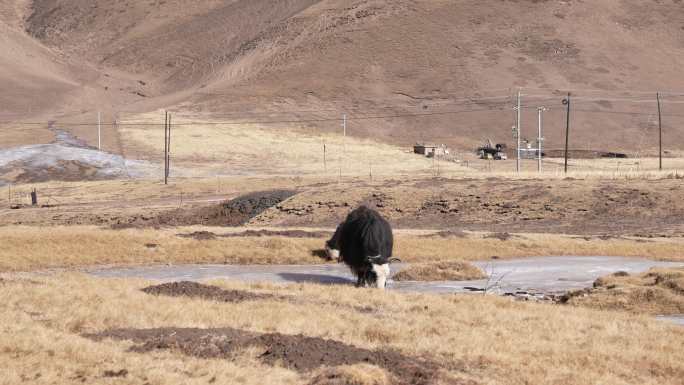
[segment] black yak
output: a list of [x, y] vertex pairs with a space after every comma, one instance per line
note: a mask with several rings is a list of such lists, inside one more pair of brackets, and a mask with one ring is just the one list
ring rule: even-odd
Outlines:
[[341, 262], [340, 253], [340, 243], [341, 231], [343, 223], [338, 225], [331, 239], [325, 242], [325, 249], [326, 255], [329, 260], [336, 260], [337, 262]]
[[376, 286], [383, 289], [389, 276], [389, 263], [392, 256], [393, 244], [393, 236], [391, 226], [379, 213], [362, 205], [350, 213], [342, 224], [338, 226], [334, 235], [326, 244], [326, 250], [330, 259], [336, 258], [349, 266], [352, 272], [357, 278], [357, 286]]

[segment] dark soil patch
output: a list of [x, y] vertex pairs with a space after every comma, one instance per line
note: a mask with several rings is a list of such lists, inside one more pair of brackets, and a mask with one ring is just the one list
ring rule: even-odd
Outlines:
[[331, 232], [295, 230], [247, 230], [242, 232], [223, 234], [219, 235], [208, 231], [202, 231], [186, 234], [178, 234], [179, 237], [186, 238], [190, 238], [198, 240], [211, 240], [219, 237], [224, 238], [255, 237], [276, 237], [274, 236], [293, 238], [323, 238], [331, 236]]
[[140, 215], [120, 220], [110, 226], [115, 229], [146, 227], [203, 225], [208, 226], [240, 226], [246, 224], [250, 220], [268, 209], [275, 206], [297, 193], [291, 190], [270, 190], [268, 191], [256, 192], [241, 196], [234, 199], [210, 206], [189, 208], [181, 208], [162, 213], [157, 216]]
[[185, 234], [178, 234], [177, 236], [181, 237], [182, 238], [188, 238], [198, 240], [213, 240], [217, 238], [217, 234], [207, 231], [196, 231], [196, 232]]
[[467, 235], [464, 231], [460, 230], [443, 230], [445, 231], [440, 231], [432, 234], [428, 234], [421, 237], [425, 238], [465, 238], [468, 236]]
[[194, 282], [182, 281], [184, 282], [176, 282], [146, 287], [142, 291], [148, 294], [155, 295], [159, 295], [175, 297], [183, 297], [198, 298], [220, 302], [237, 303], [247, 301], [270, 299], [276, 298], [275, 296], [267, 294], [261, 294], [235, 290], [226, 290], [215, 286], [205, 285]]
[[292, 230], [248, 230], [243, 232], [232, 234], [226, 234], [222, 237], [260, 237], [279, 236], [293, 238], [323, 238], [331, 236], [332, 232], [316, 231]]
[[216, 329], [163, 328], [159, 329], [117, 329], [94, 334], [87, 334], [83, 337], [98, 341], [109, 338], [117, 340], [130, 340], [136, 344], [129, 351], [145, 353], [157, 350], [174, 350], [190, 356], [207, 359], [232, 359], [236, 353], [247, 348], [260, 348], [258, 357], [262, 362], [272, 365], [281, 365], [289, 369], [304, 372], [309, 372], [324, 366], [330, 367], [363, 363], [374, 365], [383, 368], [394, 375], [394, 385], [424, 385], [437, 383], [441, 376], [439, 364], [426, 358], [406, 356], [394, 350], [369, 350], [345, 344], [337, 341], [299, 335], [287, 335], [276, 333], [261, 334], [226, 328]]
[[126, 377], [128, 374], [128, 370], [124, 369], [120, 369], [122, 370], [115, 371], [111, 370], [107, 370], [103, 372], [103, 377], [113, 378], [120, 377]]
[[197, 214], [203, 214], [203, 224], [212, 225], [235, 226], [243, 225], [251, 219], [272, 207], [295, 195], [296, 191], [286, 190], [271, 190], [273, 191], [257, 192], [245, 195], [223, 203], [217, 207], [209, 208]]
[[485, 239], [497, 239], [502, 241], [506, 241], [512, 238], [514, 236], [507, 232], [497, 232], [499, 233], [495, 233], [489, 234], [484, 236]]
[[[626, 154], [617, 152], [597, 150], [581, 150], [577, 149], [568, 151], [568, 156], [573, 159], [587, 159], [610, 158], [620, 158], [625, 159], [629, 157]], [[564, 157], [565, 151], [564, 149], [552, 149], [544, 151], [544, 157], [560, 158]]]

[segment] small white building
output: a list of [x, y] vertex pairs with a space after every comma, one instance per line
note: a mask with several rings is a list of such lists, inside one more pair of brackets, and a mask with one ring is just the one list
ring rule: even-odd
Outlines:
[[441, 156], [445, 156], [449, 154], [449, 151], [446, 145], [442, 144], [442, 145], [427, 144], [423, 143], [424, 144], [418, 144], [414, 145], [414, 153], [422, 155], [429, 157]]

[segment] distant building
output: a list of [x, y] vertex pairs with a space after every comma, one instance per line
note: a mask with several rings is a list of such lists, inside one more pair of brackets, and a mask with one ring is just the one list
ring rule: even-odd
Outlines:
[[414, 153], [422, 155], [429, 157], [441, 156], [445, 156], [449, 154], [449, 151], [445, 144], [440, 145], [428, 144], [415, 144], [414, 147]]

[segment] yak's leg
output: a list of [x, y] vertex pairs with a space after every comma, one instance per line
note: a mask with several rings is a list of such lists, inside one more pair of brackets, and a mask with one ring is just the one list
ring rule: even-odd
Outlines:
[[363, 274], [359, 273], [357, 276], [357, 280], [356, 287], [361, 287], [365, 286], [365, 274]]
[[377, 277], [376, 282], [377, 288], [384, 289], [386, 286], [387, 279], [389, 278], [390, 273], [389, 264], [384, 264], [380, 265], [376, 264], [373, 264], [372, 267]]

